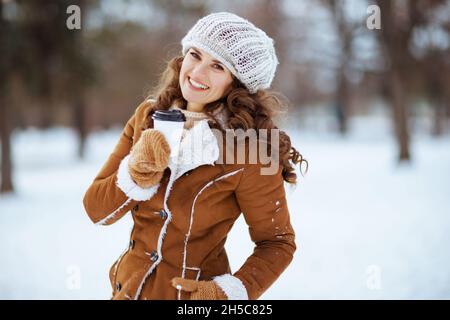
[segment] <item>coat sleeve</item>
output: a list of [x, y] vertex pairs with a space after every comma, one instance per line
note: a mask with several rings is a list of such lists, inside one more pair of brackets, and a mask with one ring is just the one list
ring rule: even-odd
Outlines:
[[133, 181], [128, 171], [128, 164], [129, 154], [132, 147], [137, 121], [146, 105], [143, 102], [136, 110], [132, 117], [128, 120], [114, 149], [85, 193], [83, 201], [84, 207], [89, 217], [95, 224], [102, 225], [108, 225], [113, 223], [125, 215], [136, 203], [150, 199], [157, 191], [159, 184], [148, 188], [141, 188]]
[[227, 294], [230, 299], [258, 299], [277, 279], [290, 263], [296, 250], [295, 233], [291, 225], [289, 212], [285, 195], [284, 182], [282, 175], [282, 166], [280, 166], [276, 174], [267, 175], [261, 174], [261, 164], [250, 164], [245, 167], [238, 186], [235, 192], [237, 200], [249, 229], [250, 236], [255, 245], [254, 251], [237, 272], [232, 275], [224, 275], [215, 280]]

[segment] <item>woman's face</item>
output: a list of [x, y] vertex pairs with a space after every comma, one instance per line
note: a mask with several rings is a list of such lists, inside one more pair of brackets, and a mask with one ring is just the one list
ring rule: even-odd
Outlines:
[[233, 79], [231, 72], [222, 64], [204, 51], [193, 46], [185, 55], [181, 68], [179, 82], [184, 99], [191, 103], [199, 106], [203, 106], [211, 102], [217, 101], [226, 95], [231, 87]]

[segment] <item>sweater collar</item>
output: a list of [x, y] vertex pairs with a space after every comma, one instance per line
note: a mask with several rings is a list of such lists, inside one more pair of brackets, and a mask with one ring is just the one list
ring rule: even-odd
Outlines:
[[[175, 109], [180, 110], [184, 114], [186, 118], [186, 122], [187, 122], [185, 127], [188, 129], [192, 128], [195, 123], [201, 120], [209, 120], [209, 117], [203, 112], [199, 112], [189, 111], [185, 109], [181, 109], [180, 107], [174, 104], [168, 109]], [[223, 103], [215, 110], [214, 110], [212, 114], [217, 120], [222, 127], [226, 129], [228, 128], [227, 123], [229, 116], [228, 112]]]

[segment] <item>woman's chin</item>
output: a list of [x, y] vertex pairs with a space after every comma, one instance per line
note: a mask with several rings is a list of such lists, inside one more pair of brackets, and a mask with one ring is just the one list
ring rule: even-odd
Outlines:
[[204, 104], [208, 103], [208, 99], [204, 98], [206, 97], [201, 97], [201, 93], [200, 95], [197, 93], [193, 92], [189, 92], [189, 90], [185, 90], [187, 91], [182, 91], [183, 98], [187, 101], [194, 103], [200, 103]]

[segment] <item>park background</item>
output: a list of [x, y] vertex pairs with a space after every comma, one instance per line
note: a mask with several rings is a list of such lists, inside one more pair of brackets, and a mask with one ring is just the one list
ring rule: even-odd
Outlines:
[[[1, 152], [0, 235], [0, 299], [109, 299], [111, 292], [108, 277], [109, 268], [127, 246], [132, 222], [129, 214], [109, 227], [94, 226], [85, 212], [82, 202], [84, 193], [116, 144], [125, 123], [156, 82], [167, 60], [181, 51], [180, 39], [199, 18], [211, 12], [224, 11], [233, 12], [251, 21], [273, 38], [280, 62], [272, 88], [287, 97], [290, 103], [288, 113], [279, 118], [280, 127], [290, 135], [293, 144], [310, 164], [304, 177], [299, 171], [297, 188], [286, 187], [291, 219], [296, 232], [298, 249], [291, 264], [261, 299], [450, 299], [450, 43], [450, 1], [446, 0], [309, 0], [224, 0], [206, 1], [184, 0], [98, 0], [92, 1], [0, 0], [0, 124]], [[241, 216], [230, 233], [226, 246], [233, 272], [239, 268], [253, 249], [245, 222]], [[73, 12], [67, 9], [76, 4], [81, 12], [81, 29], [68, 29], [67, 21]], [[376, 28], [377, 11], [380, 25]]]

